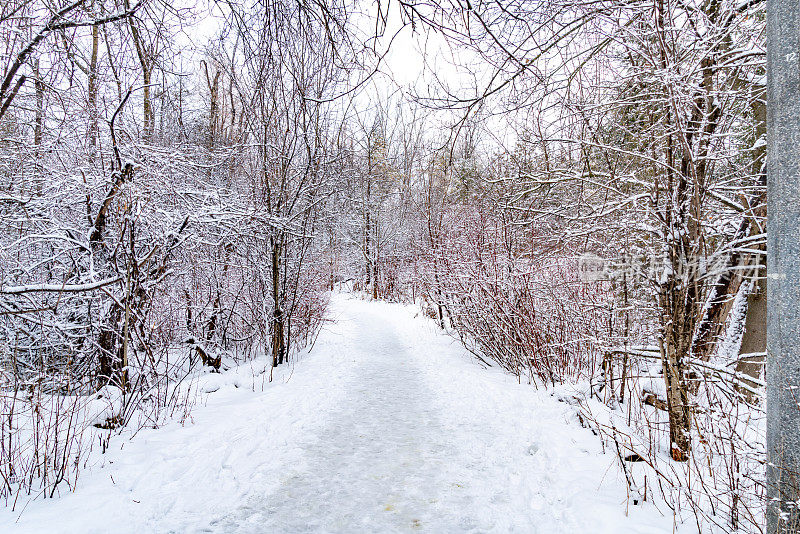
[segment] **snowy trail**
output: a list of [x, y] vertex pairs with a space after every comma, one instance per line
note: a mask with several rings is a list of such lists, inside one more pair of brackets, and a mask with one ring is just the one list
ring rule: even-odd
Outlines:
[[672, 532], [672, 517], [661, 515], [652, 505], [630, 507], [626, 518], [626, 489], [610, 455], [602, 454], [598, 440], [575, 422], [573, 408], [494, 369], [482, 369], [456, 344], [410, 307], [368, 302], [336, 294], [331, 305], [336, 322], [325, 329], [312, 352], [262, 390], [262, 377], [253, 382], [248, 369], [206, 377], [207, 402], [193, 409], [192, 423], [145, 431], [129, 441], [119, 438], [85, 475], [77, 491], [55, 500], [35, 500], [17, 521], [19, 514], [0, 510], [0, 532], [263, 533], [503, 532], [538, 533], [626, 532], [639, 533]]
[[284, 482], [270, 496], [253, 496], [245, 506], [219, 521], [212, 522], [208, 532], [306, 532], [310, 531], [361, 532], [390, 532], [437, 524], [437, 532], [462, 531], [470, 519], [456, 516], [449, 510], [468, 511], [469, 502], [445, 508], [442, 501], [448, 490], [437, 477], [447, 456], [446, 433], [437, 413], [438, 407], [423, 380], [422, 371], [408, 353], [409, 349], [392, 325], [373, 315], [366, 314], [359, 319], [351, 356], [359, 363], [356, 374], [344, 385], [346, 395], [327, 416], [325, 425], [301, 445], [308, 462], [307, 469], [291, 471]]

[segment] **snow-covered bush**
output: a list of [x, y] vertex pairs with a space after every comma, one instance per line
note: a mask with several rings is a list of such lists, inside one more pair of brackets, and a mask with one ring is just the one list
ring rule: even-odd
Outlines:
[[516, 375], [542, 385], [555, 385], [567, 380], [590, 379], [597, 371], [602, 355], [601, 335], [608, 330], [611, 292], [608, 284], [589, 286], [579, 283], [575, 259], [537, 247], [535, 238], [514, 226], [512, 221], [497, 215], [496, 204], [487, 199], [453, 209], [445, 218], [446, 233], [438, 250], [429, 252], [424, 271], [428, 301], [441, 302], [448, 323], [470, 349], [482, 357], [491, 359]]

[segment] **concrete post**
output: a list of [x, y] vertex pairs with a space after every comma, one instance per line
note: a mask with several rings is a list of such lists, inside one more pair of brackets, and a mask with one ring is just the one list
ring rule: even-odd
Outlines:
[[767, 481], [768, 487], [767, 534], [800, 532], [800, 490], [800, 340], [800, 0], [767, 0], [768, 90], [768, 223], [768, 227], [767, 402]]

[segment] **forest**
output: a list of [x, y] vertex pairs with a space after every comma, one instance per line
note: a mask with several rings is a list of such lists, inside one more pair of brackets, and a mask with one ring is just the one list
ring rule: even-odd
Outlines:
[[89, 461], [140, 431], [191, 420], [201, 380], [248, 366], [266, 387], [324, 344], [324, 330], [337, 320], [331, 302], [342, 295], [411, 306], [483, 367], [502, 369], [516, 383], [556, 399], [601, 449], [627, 495], [620, 509], [654, 505], [681, 532], [767, 532], [766, 431], [767, 2], [763, 0], [218, 0], [174, 3], [167, 0], [0, 0], [0, 47], [0, 504], [19, 515], [29, 501], [46, 501], [79, 490]]

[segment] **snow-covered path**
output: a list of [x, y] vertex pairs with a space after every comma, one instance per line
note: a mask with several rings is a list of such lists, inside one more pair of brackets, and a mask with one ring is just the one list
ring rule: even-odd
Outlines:
[[205, 378], [206, 401], [193, 409], [192, 423], [144, 431], [129, 441], [118, 438], [83, 478], [77, 492], [54, 500], [33, 502], [23, 514], [0, 511], [0, 532], [205, 532], [211, 533], [380, 532], [518, 532], [523, 533], [672, 532], [672, 520], [649, 505], [630, 508], [626, 518], [626, 490], [610, 455], [601, 454], [599, 441], [575, 422], [572, 408], [498, 371], [477, 366], [455, 342], [437, 332], [430, 321], [416, 316], [413, 308], [359, 300], [338, 294], [331, 303], [336, 322], [325, 329], [314, 350], [284, 375], [262, 388], [263, 376], [253, 380], [248, 369]]
[[392, 323], [365, 307], [359, 317], [340, 318], [358, 323], [349, 356], [357, 365], [355, 373], [343, 384], [345, 395], [329, 412], [323, 425], [300, 444], [306, 459], [301, 469], [290, 468], [280, 486], [267, 496], [255, 495], [242, 507], [210, 525], [211, 532], [289, 532], [327, 531], [344, 532], [389, 532], [436, 524], [438, 532], [467, 530], [476, 524], [471, 516], [469, 499], [457, 495], [441, 475], [446, 462], [453, 454], [447, 430], [438, 416], [440, 409], [432, 395], [417, 361], [409, 353], [409, 346]]

